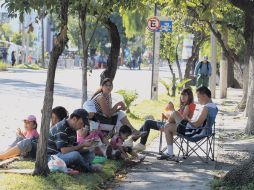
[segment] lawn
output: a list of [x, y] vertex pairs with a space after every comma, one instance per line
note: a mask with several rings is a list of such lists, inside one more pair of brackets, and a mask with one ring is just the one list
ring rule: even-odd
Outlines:
[[[104, 182], [114, 177], [116, 172], [123, 168], [123, 163], [114, 161], [107, 160], [104, 165], [102, 173], [84, 174], [80, 174], [73, 176], [61, 173], [52, 173], [47, 177], [35, 176], [16, 174], [0, 174], [0, 189], [12, 190], [13, 189], [39, 190], [52, 189], [66, 190], [85, 189], [99, 189], [99, 186]], [[145, 100], [137, 105], [133, 105], [131, 108], [131, 114], [128, 115], [133, 126], [138, 130], [144, 122], [144, 118], [149, 115], [153, 115], [158, 121], [161, 117], [161, 114], [164, 109], [165, 105], [170, 99], [165, 95], [161, 95], [158, 101]], [[28, 161], [17, 161], [8, 166], [9, 168], [28, 169], [34, 168], [34, 162]], [[160, 134], [156, 131], [152, 130], [151, 134], [149, 137], [148, 142]], [[173, 97], [170, 101], [174, 102], [178, 102]]]
[[7, 65], [1, 62], [0, 63], [0, 71], [6, 71], [7, 69]]
[[44, 69], [38, 65], [34, 63], [31, 64], [21, 64], [15, 65], [15, 68], [24, 69], [28, 69], [37, 70]]

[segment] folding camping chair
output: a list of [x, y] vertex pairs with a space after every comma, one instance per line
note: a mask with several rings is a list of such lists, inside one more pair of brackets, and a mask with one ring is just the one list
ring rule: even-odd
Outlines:
[[[206, 123], [204, 127], [196, 128], [195, 130], [200, 132], [198, 133], [197, 133], [192, 136], [185, 135], [178, 133], [177, 134], [173, 141], [174, 141], [174, 143], [179, 149], [176, 161], [179, 161], [180, 155], [182, 153], [183, 158], [186, 159], [195, 153], [202, 161], [207, 163], [209, 159], [213, 161], [214, 161], [215, 140], [215, 133], [216, 135], [215, 126], [215, 122], [209, 123], [211, 122], [208, 121], [212, 118], [207, 117]], [[166, 147], [162, 148], [162, 138], [163, 132], [160, 133], [159, 154], [161, 154], [168, 148]], [[205, 155], [205, 159], [199, 154], [198, 150]], [[205, 149], [203, 146], [201, 146], [205, 144], [206, 145]]]
[[[179, 150], [177, 158], [178, 162], [179, 160], [180, 154], [182, 153], [184, 159], [186, 159], [195, 153], [203, 162], [208, 163], [208, 158], [212, 161], [214, 161], [215, 140], [215, 133], [216, 135], [215, 126], [215, 122], [210, 122], [208, 121], [212, 119], [209, 116], [206, 121], [206, 123], [204, 127], [202, 127], [195, 129], [195, 131], [199, 131], [199, 133], [197, 133], [192, 136], [185, 135], [177, 133], [177, 137], [174, 139], [174, 143], [178, 146]], [[203, 153], [205, 157], [205, 159], [199, 154]], [[184, 148], [184, 144], [186, 145]], [[203, 146], [201, 145], [205, 145], [205, 147]]]

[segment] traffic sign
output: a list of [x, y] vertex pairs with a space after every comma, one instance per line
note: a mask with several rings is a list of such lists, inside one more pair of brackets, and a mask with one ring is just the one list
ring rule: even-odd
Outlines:
[[157, 29], [156, 32], [172, 32], [172, 21], [160, 21], [160, 26], [161, 24], [160, 28]]
[[148, 19], [147, 22], [147, 29], [151, 31], [155, 31], [159, 29], [161, 25], [160, 24], [160, 20], [156, 17], [152, 17]]

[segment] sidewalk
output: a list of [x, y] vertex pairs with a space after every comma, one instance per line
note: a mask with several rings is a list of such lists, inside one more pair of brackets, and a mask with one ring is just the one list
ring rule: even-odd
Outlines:
[[[193, 189], [198, 190], [203, 190], [210, 189], [209, 183], [213, 178], [213, 172], [218, 162], [214, 162], [211, 161], [207, 164], [200, 161], [196, 156], [192, 156], [186, 160], [183, 160], [178, 163], [167, 161], [161, 161], [157, 160], [159, 143], [159, 138], [156, 138], [147, 148], [147, 156], [144, 162], [134, 168], [130, 168], [126, 177], [123, 181], [119, 186], [114, 189], [119, 190], [131, 190], [138, 189], [155, 190], [153, 189], [164, 190], [172, 189], [175, 190], [189, 190]], [[237, 89], [228, 89], [228, 98], [223, 100], [217, 99], [214, 100], [218, 105], [220, 111], [218, 116], [216, 120], [216, 129], [218, 129], [216, 135], [215, 160], [217, 161], [217, 157], [218, 151], [221, 151], [221, 148], [218, 149], [218, 136], [221, 130], [236, 131], [244, 128], [246, 123], [246, 119], [241, 120], [238, 118], [242, 118], [242, 113], [232, 113], [233, 109], [237, 103], [241, 100], [242, 91]], [[177, 151], [175, 148], [175, 154]]]

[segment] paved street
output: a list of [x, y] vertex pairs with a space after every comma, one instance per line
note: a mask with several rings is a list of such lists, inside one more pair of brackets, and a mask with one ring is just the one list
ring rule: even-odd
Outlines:
[[[34, 71], [35, 70], [14, 69], [10, 68], [8, 72], [0, 72], [0, 130], [1, 128], [0, 137], [0, 151], [13, 140], [16, 128], [23, 127], [22, 119], [28, 115], [33, 114], [37, 116], [39, 125], [41, 115], [40, 111], [43, 104], [44, 92], [46, 77], [46, 70]], [[70, 112], [81, 105], [81, 69], [58, 69], [56, 73], [54, 102], [54, 106], [61, 105], [67, 108]], [[136, 89], [139, 95], [139, 101], [143, 99], [149, 99], [150, 97], [151, 71], [147, 70], [140, 70], [118, 69], [114, 82], [114, 87], [113, 91], [116, 91], [120, 89], [130, 89], [134, 90]], [[102, 71], [101, 69], [89, 73], [88, 82], [88, 90], [89, 98], [96, 91], [99, 86], [99, 76]], [[169, 77], [169, 70], [163, 67], [160, 73], [160, 78]], [[114, 101], [121, 98], [118, 94], [113, 94]], [[165, 87], [159, 86], [159, 91], [163, 91]]]

